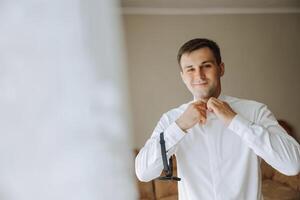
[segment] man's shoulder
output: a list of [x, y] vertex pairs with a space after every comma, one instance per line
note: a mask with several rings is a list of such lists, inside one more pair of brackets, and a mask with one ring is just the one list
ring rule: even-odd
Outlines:
[[192, 101], [179, 105], [178, 107], [173, 108], [168, 111], [164, 113], [164, 115], [171, 119], [177, 119], [179, 116], [180, 115], [185, 111], [187, 107]]
[[243, 106], [255, 108], [259, 108], [263, 106], [264, 106], [266, 105], [262, 103], [255, 100], [253, 100], [241, 98], [230, 96], [224, 96], [224, 100], [227, 102], [232, 105]]
[[267, 106], [264, 104], [260, 102], [253, 100], [246, 99], [228, 96], [227, 99], [227, 101], [233, 109], [235, 111], [239, 114], [245, 117], [250, 120], [255, 121], [257, 116], [259, 116], [262, 111], [266, 110]]

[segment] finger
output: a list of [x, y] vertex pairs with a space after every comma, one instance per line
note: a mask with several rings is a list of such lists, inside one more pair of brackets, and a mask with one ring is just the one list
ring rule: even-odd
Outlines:
[[204, 111], [205, 110], [200, 110], [199, 112], [200, 116], [206, 118], [206, 110]]
[[206, 123], [206, 111], [202, 110], [200, 111], [199, 112], [199, 122], [202, 124]]
[[214, 112], [218, 109], [218, 105], [219, 105], [216, 101], [212, 100], [207, 103], [207, 107], [209, 111]]
[[206, 120], [202, 119], [204, 120], [200, 120], [199, 123], [199, 124], [204, 125], [206, 122]]
[[202, 100], [201, 100], [194, 101], [194, 104], [206, 104], [206, 102]]
[[207, 105], [196, 105], [195, 108], [200, 111], [201, 110], [202, 110], [206, 111], [207, 109]]
[[197, 100], [192, 103], [197, 104], [205, 104], [207, 103], [202, 100]]
[[212, 108], [208, 108], [208, 111], [213, 112], [213, 109]]
[[212, 98], [211, 98], [207, 101], [207, 105], [208, 109], [211, 109], [214, 103], [214, 99]]
[[201, 124], [205, 124], [206, 122], [206, 116], [200, 115], [199, 118], [199, 123]]
[[207, 107], [207, 103], [202, 101], [198, 101], [193, 104], [196, 106], [197, 106], [205, 108]]
[[224, 104], [222, 103], [224, 102], [219, 99], [212, 97], [209, 99], [211, 102], [215, 102], [217, 104]]
[[204, 123], [204, 121], [203, 120], [199, 120], [199, 124], [203, 125]]

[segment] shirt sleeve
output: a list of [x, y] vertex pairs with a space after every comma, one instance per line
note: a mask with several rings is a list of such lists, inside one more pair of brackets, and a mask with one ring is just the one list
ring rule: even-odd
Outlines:
[[139, 180], [146, 182], [158, 177], [161, 173], [163, 168], [163, 164], [161, 155], [160, 140], [160, 133], [164, 131], [164, 136], [165, 142], [168, 158], [169, 158], [174, 154], [176, 150], [176, 146], [181, 139], [186, 135], [178, 126], [174, 121], [170, 123], [166, 114], [164, 114], [158, 123], [153, 132], [151, 138], [147, 140], [146, 144], [144, 146], [139, 152], [135, 160], [135, 166], [136, 174]]
[[286, 132], [279, 124], [276, 119], [271, 112], [265, 105], [264, 105], [259, 108], [256, 118], [255, 122], [251, 122], [240, 115], [236, 115], [228, 127], [232, 131], [239, 135], [257, 155], [264, 159], [268, 163], [273, 167], [282, 173], [286, 175], [295, 175], [299, 173], [300, 169], [300, 147], [296, 140], [286, 133]]

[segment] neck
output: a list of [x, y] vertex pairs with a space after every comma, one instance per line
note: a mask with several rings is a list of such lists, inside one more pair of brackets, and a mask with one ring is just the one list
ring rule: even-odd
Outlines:
[[207, 97], [198, 96], [194, 96], [194, 100], [196, 101], [200, 100], [206, 103], [211, 97], [219, 98], [218, 97], [220, 96], [221, 92], [222, 91], [218, 91], [217, 93]]
[[207, 101], [208, 101], [210, 97], [207, 98], [195, 97], [194, 98], [195, 101], [199, 101], [199, 100], [203, 102], [207, 103]]

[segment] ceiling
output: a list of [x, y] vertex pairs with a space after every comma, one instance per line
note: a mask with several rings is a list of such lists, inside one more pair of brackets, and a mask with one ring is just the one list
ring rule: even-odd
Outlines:
[[273, 7], [300, 7], [300, 0], [121, 0], [122, 6], [124, 7], [128, 7], [159, 8], [201, 8], [224, 7], [228, 8], [245, 7], [264, 8]]
[[232, 12], [239, 10], [250, 11], [258, 11], [263, 12], [263, 10], [267, 11], [276, 12], [281, 12], [300, 13], [300, 0], [121, 0], [121, 4], [124, 11], [128, 13], [133, 12], [148, 12], [160, 10], [160, 12], [168, 12], [169, 9], [178, 11], [181, 10], [193, 10], [212, 11], [221, 10], [225, 11]]

